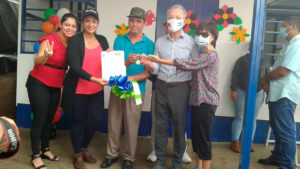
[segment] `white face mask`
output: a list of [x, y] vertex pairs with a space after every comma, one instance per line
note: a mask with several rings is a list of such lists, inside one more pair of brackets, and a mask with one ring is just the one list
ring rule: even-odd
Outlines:
[[195, 42], [199, 47], [203, 47], [208, 46], [209, 42], [209, 40], [210, 36], [209, 36], [205, 38], [200, 35], [199, 36], [195, 36]]
[[168, 20], [167, 21], [168, 29], [172, 32], [176, 32], [181, 29], [184, 25], [184, 20], [172, 19]]

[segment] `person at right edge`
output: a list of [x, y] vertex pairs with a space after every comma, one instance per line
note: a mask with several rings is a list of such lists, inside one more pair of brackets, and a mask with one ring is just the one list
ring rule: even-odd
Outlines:
[[[242, 130], [243, 122], [244, 111], [245, 99], [246, 93], [245, 93], [247, 85], [247, 78], [249, 59], [249, 51], [248, 53], [238, 59], [235, 64], [232, 73], [231, 84], [230, 89], [231, 87], [231, 98], [234, 103], [234, 111], [235, 115], [231, 126], [232, 140], [231, 147], [232, 151], [239, 153], [240, 152], [239, 139]], [[252, 139], [253, 140], [256, 128], [256, 119], [259, 113], [261, 107], [264, 101], [264, 93], [262, 89], [261, 85], [258, 84], [256, 98], [254, 116]], [[259, 71], [259, 75], [258, 79], [261, 80], [265, 74], [269, 72], [269, 66], [263, 58], [261, 58], [260, 63]], [[251, 152], [256, 152], [252, 141], [251, 148]]]
[[275, 138], [275, 144], [274, 149], [269, 157], [265, 159], [259, 159], [258, 162], [265, 165], [272, 165], [279, 166], [279, 169], [295, 169], [296, 137], [296, 133], [294, 116], [296, 107], [300, 100], [300, 37], [299, 33], [300, 23], [300, 18], [292, 16], [284, 21], [280, 30], [280, 36], [288, 41], [287, 45], [282, 49], [273, 66], [272, 65], [273, 71], [264, 76], [261, 82], [261, 84], [264, 90], [268, 95], [269, 117], [270, 125], [273, 131]]

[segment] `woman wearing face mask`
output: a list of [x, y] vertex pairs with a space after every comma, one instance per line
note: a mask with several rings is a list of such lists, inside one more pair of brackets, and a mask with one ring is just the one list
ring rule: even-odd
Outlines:
[[104, 99], [103, 86], [107, 85], [107, 81], [102, 79], [101, 66], [101, 52], [107, 50], [109, 46], [105, 37], [95, 33], [99, 24], [98, 12], [89, 8], [83, 12], [82, 22], [83, 32], [75, 36], [70, 40], [67, 52], [67, 58], [70, 68], [65, 78], [64, 85], [62, 105], [64, 112], [71, 114], [71, 138], [74, 151], [74, 160], [73, 164], [76, 169], [85, 169], [84, 161], [88, 163], [96, 163], [95, 159], [88, 151], [88, 146], [98, 127], [101, 119], [101, 113], [104, 107]]
[[206, 22], [199, 25], [196, 35], [195, 40], [196, 44], [200, 47], [201, 53], [198, 57], [189, 59], [184, 59], [164, 60], [152, 55], [145, 56], [148, 60], [162, 64], [165, 64], [175, 66], [180, 69], [189, 70], [193, 72], [192, 88], [190, 97], [191, 113], [191, 125], [192, 141], [193, 151], [196, 153], [197, 165], [195, 169], [210, 169], [211, 153], [211, 142], [210, 137], [214, 122], [215, 114], [216, 109], [219, 104], [219, 95], [217, 91], [218, 84], [218, 80], [219, 60], [218, 55], [214, 48], [218, 37], [218, 29], [216, 23], [212, 22]]
[[[47, 169], [41, 158], [53, 161], [57, 161], [60, 159], [49, 151], [49, 143], [51, 127], [51, 122], [58, 107], [61, 93], [61, 89], [66, 72], [67, 63], [66, 54], [66, 47], [70, 38], [76, 33], [77, 27], [77, 19], [73, 14], [69, 13], [63, 16], [61, 20], [60, 29], [56, 32], [50, 34], [39, 39], [40, 47], [34, 60], [34, 68], [30, 73], [26, 85], [28, 92], [29, 99], [32, 110], [34, 116], [32, 124], [31, 133], [32, 159], [32, 164], [34, 168]], [[41, 145], [41, 151], [40, 148], [40, 143]]]

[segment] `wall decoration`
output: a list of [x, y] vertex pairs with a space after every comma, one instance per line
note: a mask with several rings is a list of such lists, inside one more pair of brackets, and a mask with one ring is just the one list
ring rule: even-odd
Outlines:
[[44, 16], [46, 20], [42, 25], [42, 28], [41, 28], [44, 33], [49, 34], [57, 30], [59, 26], [59, 17], [55, 14], [57, 14], [55, 10], [51, 8], [49, 8], [44, 11]]
[[196, 33], [197, 27], [199, 25], [199, 21], [197, 19], [197, 14], [192, 12], [190, 9], [187, 13], [187, 19], [185, 21], [185, 26], [183, 28], [186, 33], [192, 36], [193, 35]]
[[223, 8], [219, 9], [216, 10], [214, 17], [213, 17], [217, 24], [218, 24], [218, 28], [220, 32], [221, 31], [225, 28], [228, 27], [229, 24], [234, 24], [238, 25], [242, 24], [242, 19], [236, 15], [233, 11], [233, 7], [228, 8], [228, 6], [226, 5], [224, 5]]
[[230, 33], [233, 37], [232, 36], [232, 40], [237, 42], [237, 44], [240, 44], [240, 42], [244, 42], [246, 41], [246, 37], [248, 37], [251, 35], [247, 33], [247, 29], [242, 27], [242, 26], [239, 27], [235, 27], [233, 28], [233, 32], [230, 32]]
[[156, 21], [156, 18], [154, 14], [151, 10], [149, 10], [146, 12], [146, 16], [145, 25], [148, 26], [152, 25], [152, 23]]
[[129, 31], [129, 26], [128, 26], [124, 23], [120, 24], [122, 25], [116, 25], [114, 26], [118, 29], [115, 30], [115, 33], [119, 36], [127, 34]]

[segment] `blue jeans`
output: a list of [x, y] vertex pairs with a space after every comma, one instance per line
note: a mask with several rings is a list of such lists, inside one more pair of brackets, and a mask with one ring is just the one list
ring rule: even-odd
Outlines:
[[296, 104], [286, 98], [283, 98], [275, 102], [269, 102], [269, 113], [270, 125], [273, 131], [275, 138], [275, 144], [274, 149], [272, 152], [271, 159], [280, 163], [280, 169], [294, 169], [295, 167], [294, 163], [295, 159], [296, 147], [296, 136], [294, 116], [295, 111], [296, 107]]
[[[237, 88], [237, 91], [238, 99], [234, 102], [235, 114], [232, 124], [231, 133], [232, 131], [232, 140], [239, 140], [239, 138], [241, 134], [243, 123], [244, 112], [245, 98], [245, 92], [242, 90]], [[264, 101], [264, 94], [263, 90], [262, 90], [258, 92], [256, 96], [256, 101], [255, 105], [254, 118], [253, 125], [252, 140], [253, 140], [256, 128], [256, 119], [258, 115], [260, 109]]]

